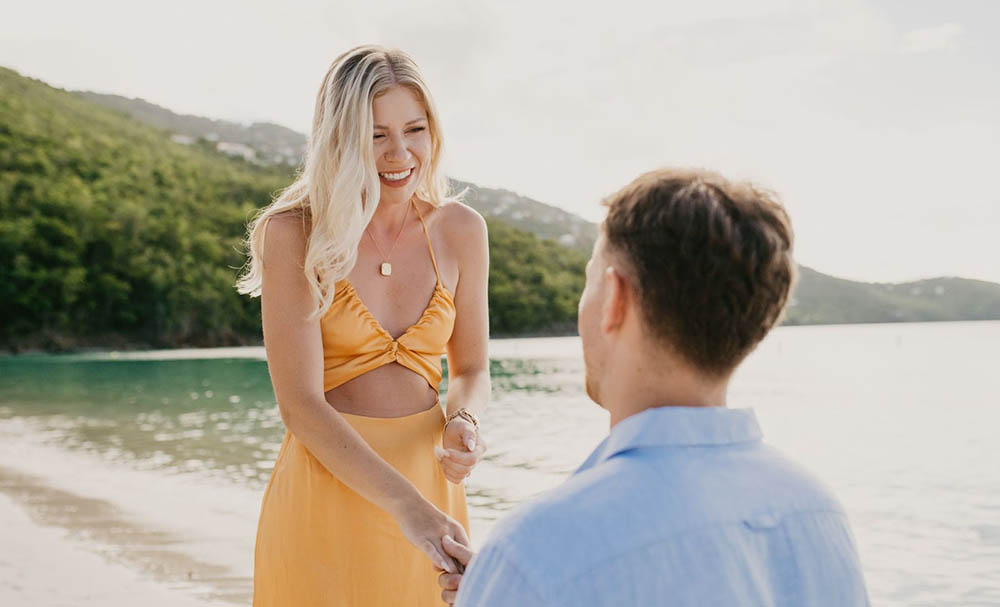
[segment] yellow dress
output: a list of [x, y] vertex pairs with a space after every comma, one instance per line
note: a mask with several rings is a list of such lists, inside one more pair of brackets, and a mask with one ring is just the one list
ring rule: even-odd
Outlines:
[[[437, 572], [427, 556], [407, 541], [393, 518], [339, 481], [287, 430], [262, 502], [256, 541], [254, 563], [254, 607], [442, 607]], [[454, 325], [455, 309], [453, 298], [441, 282], [426, 226], [417, 209], [428, 243], [437, 279], [434, 293], [420, 320], [395, 340], [379, 325], [346, 279], [339, 282], [333, 304], [322, 320], [325, 392], [385, 363], [395, 362], [422, 375], [435, 390], [442, 379], [441, 358]], [[411, 481], [422, 495], [469, 530], [464, 488], [447, 481], [433, 451], [441, 442], [445, 421], [440, 401], [426, 411], [398, 418], [379, 418], [341, 414], [383, 459]]]

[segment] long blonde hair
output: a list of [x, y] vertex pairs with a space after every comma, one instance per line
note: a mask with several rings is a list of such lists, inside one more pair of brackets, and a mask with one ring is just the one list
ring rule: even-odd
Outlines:
[[377, 207], [380, 197], [380, 184], [374, 159], [372, 101], [395, 85], [410, 87], [425, 107], [432, 144], [429, 162], [414, 195], [436, 207], [449, 200], [447, 179], [440, 170], [442, 151], [441, 127], [432, 98], [415, 62], [403, 51], [366, 44], [350, 50], [335, 59], [326, 74], [316, 100], [312, 131], [302, 169], [294, 182], [282, 191], [273, 202], [259, 212], [248, 225], [248, 235], [244, 243], [250, 255], [243, 274], [235, 284], [239, 293], [260, 296], [263, 244], [268, 220], [280, 213], [296, 210], [310, 226], [304, 269], [315, 304], [312, 319], [324, 315], [333, 301], [336, 282], [347, 276], [356, 262], [358, 244]]

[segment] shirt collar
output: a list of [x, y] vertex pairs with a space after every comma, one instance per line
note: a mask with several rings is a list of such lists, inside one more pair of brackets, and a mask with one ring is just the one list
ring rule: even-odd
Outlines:
[[725, 407], [687, 407], [666, 406], [650, 408], [627, 418], [616, 424], [607, 438], [595, 449], [579, 469], [577, 473], [602, 463], [621, 453], [635, 449], [653, 447], [726, 445], [761, 440], [762, 434], [753, 409], [732, 409]]

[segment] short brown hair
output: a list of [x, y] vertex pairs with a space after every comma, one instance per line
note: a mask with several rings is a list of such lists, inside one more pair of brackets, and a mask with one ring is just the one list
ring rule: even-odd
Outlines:
[[775, 196], [748, 183], [733, 183], [710, 171], [664, 169], [644, 174], [603, 202], [609, 209], [603, 228], [612, 257], [623, 260], [634, 279], [645, 321], [651, 331], [702, 372], [718, 376], [732, 371], [780, 319], [796, 275], [792, 252], [793, 235], [788, 215]]

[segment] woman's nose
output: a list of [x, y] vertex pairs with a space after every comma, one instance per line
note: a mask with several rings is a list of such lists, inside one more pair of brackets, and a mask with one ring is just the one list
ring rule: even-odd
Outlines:
[[386, 158], [387, 160], [396, 161], [404, 160], [408, 158], [409, 153], [407, 149], [405, 139], [401, 136], [390, 136], [389, 145], [385, 153]]

